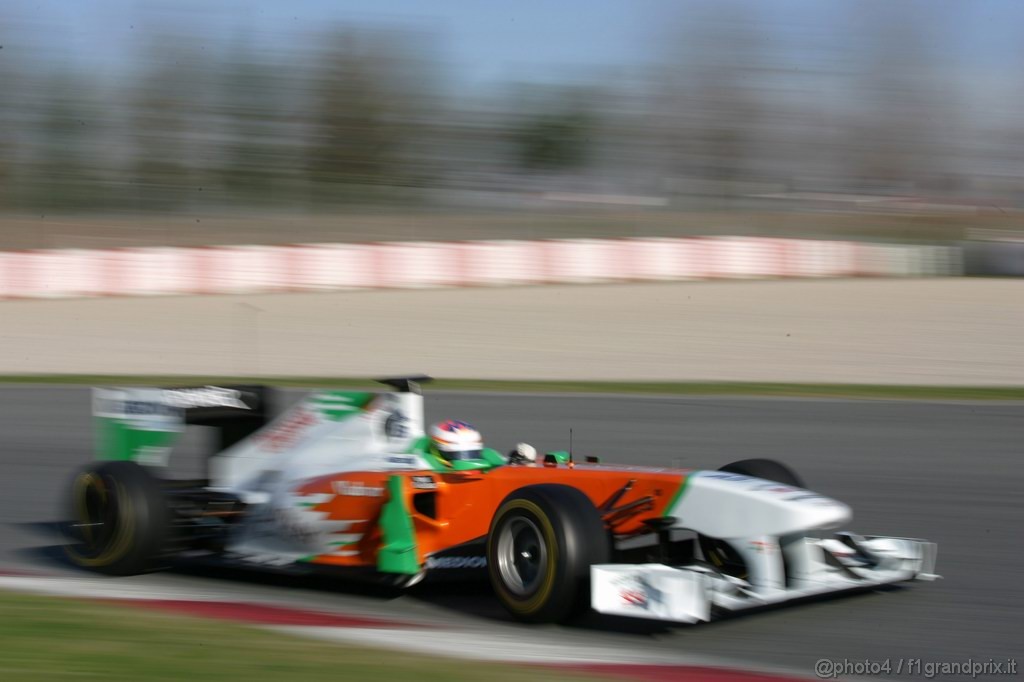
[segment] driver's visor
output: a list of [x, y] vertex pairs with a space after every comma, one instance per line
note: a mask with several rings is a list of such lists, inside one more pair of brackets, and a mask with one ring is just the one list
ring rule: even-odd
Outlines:
[[439, 452], [440, 456], [450, 461], [480, 459], [482, 458], [482, 449], [477, 449], [475, 450], [449, 451], [440, 450]]

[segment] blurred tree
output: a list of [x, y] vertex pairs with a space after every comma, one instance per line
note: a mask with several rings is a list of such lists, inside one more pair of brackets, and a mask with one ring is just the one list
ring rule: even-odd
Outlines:
[[201, 48], [176, 35], [164, 34], [147, 44], [141, 60], [143, 65], [128, 91], [128, 109], [132, 154], [130, 177], [135, 188], [136, 208], [159, 210], [190, 208], [200, 201], [200, 189], [210, 178], [210, 169], [218, 164], [219, 144], [211, 136], [214, 129], [211, 102], [211, 86], [221, 65]]
[[944, 131], [950, 131], [956, 123], [957, 94], [943, 68], [943, 42], [936, 17], [927, 22], [921, 21], [919, 11], [924, 6], [902, 3], [875, 3], [873, 12], [852, 12], [849, 18], [857, 28], [849, 60], [854, 67], [853, 94], [847, 126], [851, 180], [863, 191], [891, 191], [906, 193], [928, 184], [930, 176], [944, 173], [950, 151]]
[[505, 143], [507, 157], [514, 169], [539, 174], [580, 174], [586, 171], [594, 161], [597, 139], [601, 134], [599, 123], [602, 117], [602, 108], [607, 99], [607, 93], [594, 86], [578, 82], [570, 85], [558, 84], [515, 83], [504, 94], [503, 100], [498, 106], [500, 113], [495, 123]]
[[745, 2], [687, 3], [680, 16], [681, 24], [672, 37], [666, 67], [655, 72], [656, 85], [655, 92], [657, 117], [662, 131], [661, 152], [667, 156], [667, 174], [681, 186], [691, 186], [690, 192], [729, 195], [734, 191], [734, 183], [746, 176], [750, 159], [758, 145], [762, 94], [757, 87], [766, 56], [761, 47], [765, 42], [762, 26], [752, 14], [754, 8]]
[[587, 112], [576, 109], [559, 113], [548, 113], [531, 116], [521, 125], [515, 135], [517, 146], [519, 164], [527, 170], [540, 171], [564, 171], [578, 169], [584, 166], [587, 159], [592, 129], [592, 116]]
[[[12, 206], [16, 194], [12, 192], [17, 166], [15, 159], [16, 155], [15, 136], [17, 129], [17, 119], [15, 107], [16, 97], [0, 97], [0, 209]], [[19, 85], [11, 58], [0, 59], [0, 93], [12, 93], [19, 92]]]
[[105, 158], [96, 154], [95, 141], [103, 135], [104, 124], [90, 78], [78, 73], [55, 70], [47, 75], [40, 74], [38, 97], [33, 106], [32, 127], [33, 159], [28, 166], [31, 170], [31, 180], [24, 197], [37, 209], [50, 211], [102, 207], [107, 199], [106, 185], [102, 181]]
[[341, 198], [339, 191], [351, 185], [356, 191], [347, 193], [347, 198], [365, 198], [365, 186], [401, 185], [415, 183], [420, 170], [411, 151], [419, 145], [427, 130], [424, 121], [429, 118], [432, 80], [428, 75], [431, 63], [425, 41], [415, 33], [386, 31], [358, 31], [342, 28], [329, 32], [317, 57], [319, 64], [311, 80], [311, 114], [307, 154], [308, 175], [318, 187], [320, 200]]
[[[203, 12], [155, 13], [135, 52], [112, 63], [84, 58], [27, 24], [4, 39], [0, 54], [0, 206], [101, 209], [126, 207], [182, 211], [200, 206], [291, 205], [309, 202], [395, 201], [430, 186], [437, 204], [522, 206], [512, 191], [544, 184], [598, 192], [688, 196], [687, 207], [711, 205], [794, 190], [947, 194], [977, 192], [1023, 197], [1024, 128], [1019, 114], [1024, 98], [1014, 71], [1024, 55], [997, 51], [1001, 63], [990, 68], [964, 51], [987, 37], [987, 30], [963, 31], [985, 12], [966, 2], [936, 5], [925, 0], [839, 2], [839, 8], [775, 11], [754, 0], [680, 0], [672, 6], [676, 18], [651, 14], [665, 30], [659, 54], [601, 68], [602, 74], [553, 71], [508, 93], [439, 78], [436, 36], [418, 30], [339, 27], [312, 41], [284, 29], [230, 46], [224, 25], [199, 28]], [[992, 13], [1013, 26], [1018, 11]]]
[[237, 49], [222, 70], [219, 79], [217, 110], [223, 124], [222, 153], [218, 155], [220, 179], [231, 200], [260, 201], [274, 203], [287, 202], [293, 195], [299, 160], [296, 150], [301, 142], [285, 106], [284, 97], [301, 93], [301, 78], [289, 79], [289, 67], [267, 61], [254, 50], [244, 47]]

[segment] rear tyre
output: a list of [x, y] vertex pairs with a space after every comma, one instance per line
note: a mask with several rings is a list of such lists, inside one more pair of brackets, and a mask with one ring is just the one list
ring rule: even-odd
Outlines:
[[69, 542], [64, 549], [72, 562], [81, 567], [112, 575], [130, 575], [144, 572], [152, 568], [165, 545], [169, 530], [169, 512], [158, 480], [139, 464], [127, 461], [113, 461], [89, 466], [77, 475], [71, 485], [71, 521], [68, 528]]
[[[803, 488], [805, 485], [800, 477], [787, 466], [775, 460], [758, 458], [734, 462], [721, 467], [720, 471], [738, 474], [767, 480], [786, 485]], [[735, 549], [726, 541], [701, 535], [698, 539], [701, 550], [706, 560], [722, 573], [746, 580], [748, 573], [746, 563]]]
[[590, 599], [590, 565], [609, 562], [610, 556], [610, 541], [600, 514], [588, 497], [576, 488], [555, 484], [542, 484], [523, 488], [512, 493], [503, 501], [492, 520], [487, 545], [487, 555], [490, 580], [498, 599], [513, 616], [526, 622], [557, 622], [565, 620], [589, 607]]

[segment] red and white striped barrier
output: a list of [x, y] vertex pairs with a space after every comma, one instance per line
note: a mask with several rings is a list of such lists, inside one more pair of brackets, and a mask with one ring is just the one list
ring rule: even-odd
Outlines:
[[883, 277], [961, 275], [960, 247], [745, 237], [675, 238], [576, 239], [523, 241], [503, 240], [454, 242], [390, 242], [359, 244], [302, 244], [275, 246], [148, 247], [95, 250], [68, 249], [0, 252], [0, 298], [66, 298], [73, 297], [269, 293], [275, 292], [582, 283], [724, 279], [878, 276]]

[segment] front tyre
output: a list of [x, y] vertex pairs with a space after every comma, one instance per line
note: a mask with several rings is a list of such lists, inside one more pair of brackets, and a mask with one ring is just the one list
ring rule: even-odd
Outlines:
[[503, 501], [492, 520], [487, 545], [488, 568], [491, 583], [499, 600], [514, 617], [527, 622], [560, 622], [589, 607], [590, 593], [589, 573], [591, 565], [609, 562], [611, 543], [598, 510], [585, 494], [572, 487], [555, 484], [542, 484], [523, 488], [512, 493]]
[[165, 545], [169, 528], [169, 513], [159, 482], [144, 468], [136, 463], [127, 461], [113, 461], [87, 467], [76, 476], [71, 485], [71, 521], [68, 528], [69, 542], [64, 549], [72, 562], [81, 567], [112, 575], [130, 575], [144, 572], [152, 567]]

